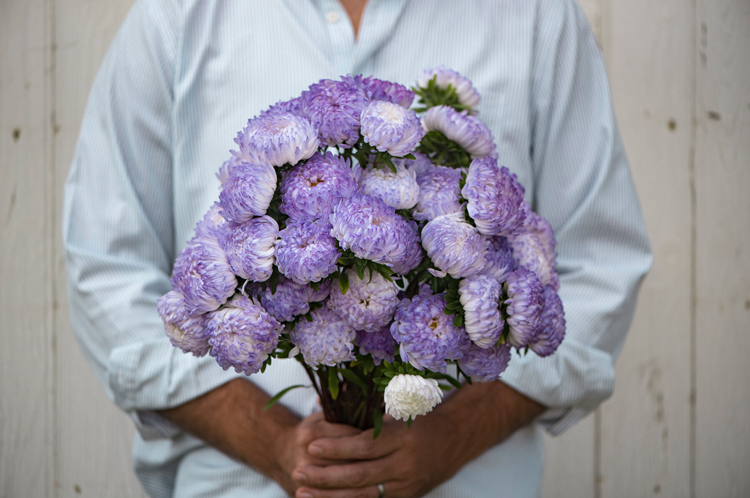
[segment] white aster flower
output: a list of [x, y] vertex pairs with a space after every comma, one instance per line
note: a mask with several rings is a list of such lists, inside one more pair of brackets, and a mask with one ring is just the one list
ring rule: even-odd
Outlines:
[[384, 397], [387, 413], [397, 420], [408, 420], [411, 416], [412, 420], [418, 415], [424, 415], [432, 411], [434, 407], [442, 401], [442, 391], [439, 387], [437, 380], [414, 375], [399, 374], [392, 378], [385, 390]]

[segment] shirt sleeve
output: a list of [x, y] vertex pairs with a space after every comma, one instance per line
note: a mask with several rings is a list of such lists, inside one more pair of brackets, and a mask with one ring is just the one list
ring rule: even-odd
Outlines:
[[622, 346], [633, 315], [638, 289], [651, 264], [652, 255], [641, 212], [613, 112], [607, 77], [600, 52], [586, 19], [574, 1], [539, 0], [535, 37], [532, 91], [532, 156], [534, 172], [534, 209], [549, 221], [556, 233], [561, 296], [567, 323], [566, 336], [556, 353], [544, 359], [532, 354], [513, 358], [502, 380], [524, 394], [550, 408], [539, 420], [550, 433], [559, 435], [612, 394], [614, 387], [614, 362]]
[[171, 289], [169, 278], [175, 256], [172, 189], [172, 113], [176, 50], [180, 28], [178, 9], [167, 0], [141, 1], [135, 4], [113, 42], [93, 86], [65, 190], [63, 225], [71, 325], [83, 352], [110, 398], [133, 417], [142, 436], [147, 439], [175, 434], [176, 430], [150, 410], [170, 408], [186, 402], [234, 378], [235, 373], [222, 371], [211, 357], [198, 359], [171, 346], [156, 310], [156, 299]]

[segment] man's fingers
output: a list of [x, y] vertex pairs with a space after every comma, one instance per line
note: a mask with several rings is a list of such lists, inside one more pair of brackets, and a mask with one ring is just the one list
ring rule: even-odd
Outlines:
[[326, 467], [307, 465], [296, 468], [292, 473], [292, 478], [301, 485], [312, 488], [325, 489], [357, 489], [372, 486], [377, 487], [377, 484], [391, 478], [384, 460], [380, 459], [362, 462], [355, 462], [344, 465], [333, 465]]
[[295, 498], [379, 498], [379, 492], [377, 487], [369, 486], [371, 487], [356, 489], [322, 489], [300, 488], [296, 491]]
[[400, 431], [382, 431], [378, 438], [373, 439], [373, 431], [370, 429], [357, 435], [346, 437], [316, 439], [309, 444], [308, 449], [310, 455], [321, 458], [340, 460], [368, 460], [383, 457], [395, 451], [401, 444], [399, 437]]

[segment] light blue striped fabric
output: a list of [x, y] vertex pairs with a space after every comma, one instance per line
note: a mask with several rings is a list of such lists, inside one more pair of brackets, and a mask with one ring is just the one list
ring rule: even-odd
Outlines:
[[[540, 422], [555, 434], [566, 429], [610, 395], [614, 385], [613, 361], [620, 350], [632, 316], [638, 285], [652, 263], [649, 244], [613, 114], [605, 71], [598, 48], [583, 15], [572, 0], [371, 0], [364, 14], [358, 43], [343, 8], [334, 0], [150, 0], [138, 1], [112, 44], [92, 91], [65, 193], [64, 228], [72, 325], [83, 351], [110, 398], [133, 417], [139, 430], [133, 453], [137, 472], [151, 496], [249, 496], [284, 496], [274, 483], [176, 430], [151, 411], [184, 403], [237, 376], [221, 370], [211, 358], [195, 359], [170, 346], [154, 306], [157, 298], [170, 289], [169, 278], [174, 258], [192, 234], [194, 224], [218, 197], [217, 171], [247, 119], [278, 100], [292, 98], [317, 79], [359, 73], [411, 84], [423, 68], [444, 64], [470, 77], [482, 95], [481, 116], [494, 132], [501, 162], [517, 174], [533, 207], [550, 221], [557, 234], [562, 295], [569, 330], [560, 350], [550, 358], [514, 357], [502, 380], [550, 408]], [[543, 456], [539, 425], [533, 425], [482, 456], [433, 493], [433, 497], [538, 496]], [[250, 379], [271, 393], [306, 379], [294, 362], [279, 361], [265, 374]], [[300, 415], [311, 413], [316, 403], [313, 393], [295, 390], [284, 403]]]

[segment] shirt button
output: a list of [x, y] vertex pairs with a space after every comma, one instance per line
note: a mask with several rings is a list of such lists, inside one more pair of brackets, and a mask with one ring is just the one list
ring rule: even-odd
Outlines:
[[338, 13], [334, 11], [330, 11], [326, 13], [325, 18], [328, 23], [333, 24], [337, 23], [340, 19], [340, 17]]

